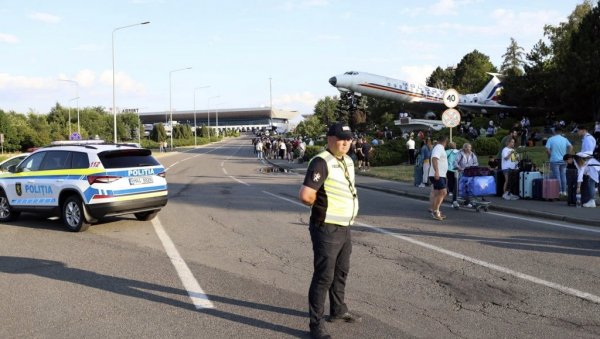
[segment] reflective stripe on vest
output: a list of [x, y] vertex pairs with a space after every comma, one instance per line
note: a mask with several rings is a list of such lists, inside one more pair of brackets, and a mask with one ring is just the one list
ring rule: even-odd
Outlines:
[[344, 226], [352, 225], [357, 214], [358, 210], [358, 200], [354, 183], [354, 171], [352, 159], [345, 155], [343, 161], [336, 159], [329, 151], [323, 151], [316, 156], [322, 158], [326, 161], [328, 171], [328, 175], [324, 183], [324, 190], [327, 197], [327, 208], [324, 222]]

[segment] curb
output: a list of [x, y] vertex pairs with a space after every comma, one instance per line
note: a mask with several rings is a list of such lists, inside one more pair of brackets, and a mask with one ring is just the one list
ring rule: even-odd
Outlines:
[[[596, 221], [566, 216], [533, 210], [502, 206], [491, 204], [488, 208], [493, 211], [505, 212], [527, 216], [536, 217], [546, 219], [586, 225], [593, 226], [599, 226]], [[401, 190], [391, 189], [371, 186], [357, 183], [356, 186], [361, 188], [373, 190], [407, 197], [427, 201], [430, 196]], [[288, 171], [300, 174], [296, 169], [286, 166], [278, 165], [273, 163], [267, 159], [264, 159], [272, 166], [287, 169]]]

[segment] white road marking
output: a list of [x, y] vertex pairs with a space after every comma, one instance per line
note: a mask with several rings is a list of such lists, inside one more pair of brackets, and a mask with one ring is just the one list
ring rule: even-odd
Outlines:
[[227, 176], [230, 178], [238, 182], [239, 183], [246, 185], [246, 186], [250, 186], [251, 185], [241, 180], [236, 178], [237, 177], [231, 176]]
[[176, 270], [183, 285], [191, 299], [196, 309], [200, 310], [201, 309], [214, 308], [214, 306], [202, 289], [187, 265], [180, 255], [173, 242], [164, 229], [158, 218], [154, 218], [152, 221], [153, 226], [167, 254]]
[[[565, 294], [570, 295], [596, 303], [600, 305], [600, 296], [568, 287], [513, 270], [481, 260], [474, 258], [433, 245], [417, 240], [390, 232], [383, 229], [360, 222], [356, 222], [355, 224], [372, 229], [380, 233], [394, 237], [407, 242], [462, 260], [493, 270], [501, 272], [512, 276], [557, 290]], [[305, 207], [309, 207], [297, 202], [266, 191], [261, 191], [264, 193], [273, 197], [298, 205]]]
[[498, 216], [515, 219], [527, 221], [535, 223], [539, 223], [543, 225], [550, 225], [558, 227], [583, 231], [594, 233], [600, 233], [600, 229], [596, 227], [575, 226], [563, 223], [549, 221], [547, 220], [542, 221], [538, 219], [531, 218], [514, 215], [501, 213], [497, 212], [487, 212], [488, 214], [492, 214]]

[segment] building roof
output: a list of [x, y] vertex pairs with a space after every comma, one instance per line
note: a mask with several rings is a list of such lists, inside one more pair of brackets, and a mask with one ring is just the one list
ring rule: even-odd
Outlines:
[[[206, 110], [195, 110], [197, 120], [203, 120], [208, 118], [215, 119], [217, 112], [219, 116], [219, 120], [236, 119], [258, 119], [262, 118], [281, 119], [291, 120], [296, 118], [301, 115], [298, 111], [285, 110], [279, 109], [272, 109], [269, 107], [258, 107], [254, 108], [232, 108], [226, 109], [222, 108]], [[139, 112], [142, 123], [153, 123], [164, 122], [170, 120], [170, 112], [167, 110], [159, 112]], [[173, 121], [194, 121], [194, 110], [173, 110]]]

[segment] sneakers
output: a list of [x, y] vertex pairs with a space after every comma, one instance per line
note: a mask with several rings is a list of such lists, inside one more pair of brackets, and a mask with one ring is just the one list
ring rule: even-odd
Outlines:
[[465, 205], [467, 208], [471, 208], [474, 206], [470, 203], [469, 203]]
[[417, 186], [421, 188], [427, 187], [425, 185], [425, 184], [421, 183], [421, 184]]
[[331, 316], [326, 320], [333, 323], [344, 321], [342, 322], [353, 323], [361, 322], [362, 318], [358, 315], [348, 312], [344, 313], [344, 314], [336, 316]]
[[330, 339], [332, 338], [326, 330], [324, 326], [322, 325], [318, 325], [320, 326], [311, 327], [310, 330], [310, 334], [311, 338], [316, 339]]
[[459, 208], [459, 203], [457, 201], [453, 201], [452, 203], [452, 207], [455, 208]]
[[595, 200], [593, 199], [590, 200], [582, 205], [582, 207], [584, 207], [595, 208], [596, 206]]
[[518, 200], [520, 196], [514, 195], [508, 192], [504, 192], [503, 196], [501, 197], [505, 200]]

